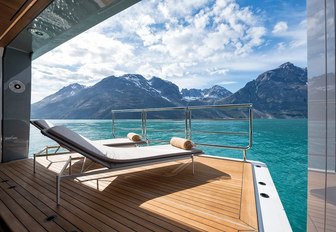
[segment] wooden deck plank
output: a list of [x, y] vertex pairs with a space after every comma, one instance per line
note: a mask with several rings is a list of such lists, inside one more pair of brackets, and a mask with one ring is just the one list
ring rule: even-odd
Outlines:
[[[73, 191], [80, 190], [76, 192], [76, 193], [86, 197], [91, 199], [90, 200], [95, 202], [99, 202], [111, 209], [115, 209], [124, 216], [127, 217], [134, 214], [140, 217], [140, 221], [137, 217], [137, 221], [140, 222], [145, 219], [148, 221], [155, 223], [153, 226], [155, 230], [161, 230], [164, 228], [174, 231], [185, 231], [186, 228], [183, 229], [176, 226], [161, 219], [155, 217], [155, 214], [151, 214], [144, 210], [138, 207], [134, 207], [134, 203], [130, 201], [130, 197], [125, 199], [124, 194], [115, 194], [115, 192], [110, 193], [103, 191], [98, 196], [95, 191], [88, 187], [84, 185], [79, 185], [74, 188], [72, 181], [64, 181], [63, 187], [64, 187]], [[44, 178], [48, 176], [46, 172], [43, 176]], [[160, 225], [158, 227], [154, 225]], [[38, 171], [43, 171], [42, 169]]]
[[9, 172], [5, 173], [1, 172], [1, 176], [6, 179], [6, 182], [8, 185], [17, 186], [15, 189], [18, 193], [27, 200], [29, 201], [35, 206], [45, 215], [44, 222], [47, 223], [49, 219], [50, 220], [51, 220], [61, 227], [63, 230], [70, 231], [74, 231], [79, 229], [74, 226], [74, 225], [70, 223], [70, 222], [59, 215], [58, 215], [56, 211], [52, 210], [52, 208], [39, 199], [41, 196], [40, 194], [36, 197], [30, 192], [25, 189], [23, 184], [23, 186], [22, 186], [18, 183], [14, 182], [7, 174]]
[[[83, 188], [84, 190], [86, 186], [84, 185], [76, 185], [76, 187], [74, 187], [74, 183], [71, 181], [64, 180], [66, 181], [62, 182], [62, 187], [73, 189], [76, 193], [77, 194], [83, 194]], [[166, 222], [166, 228], [173, 231], [178, 231], [182, 229], [179, 228], [175, 226], [177, 225], [168, 224]], [[91, 190], [93, 192], [89, 198], [90, 198], [90, 201], [95, 201], [95, 200], [97, 197], [97, 191], [93, 191], [92, 190], [92, 187]], [[50, 173], [42, 173], [44, 174], [40, 176], [43, 180], [49, 176], [49, 180], [51, 180], [55, 179], [53, 178], [50, 179], [50, 175], [54, 175], [53, 174], [49, 172]], [[114, 196], [108, 195], [108, 198], [104, 198], [109, 200], [109, 203], [116, 203]], [[143, 214], [144, 218], [151, 219], [149, 216], [148, 211], [147, 211], [142, 210], [147, 213], [144, 216]], [[124, 215], [129, 217], [130, 215], [130, 212], [128, 212], [128, 215]], [[46, 170], [40, 169], [42, 170], [37, 170], [43, 172]], [[123, 209], [118, 208], [118, 212]], [[186, 226], [183, 230], [184, 232], [187, 228]], [[158, 229], [163, 230], [162, 226], [161, 228], [156, 228]], [[126, 201], [129, 201], [131, 199], [126, 199]], [[122, 206], [124, 209], [125, 205], [122, 205]], [[129, 209], [132, 211], [134, 211], [134, 209]], [[79, 190], [81, 191], [76, 191], [76, 189]], [[71, 182], [68, 184], [66, 183]], [[46, 180], [47, 182], [49, 181], [47, 180]], [[103, 192], [106, 193], [106, 191]], [[113, 199], [113, 201], [110, 200]], [[138, 213], [137, 216], [139, 216]], [[147, 223], [148, 225], [148, 220]]]
[[[328, 194], [332, 194], [333, 190], [332, 187], [335, 186], [336, 180], [336, 174], [328, 171], [327, 176], [328, 184], [327, 191], [328, 193], [327, 195], [329, 199], [325, 203], [324, 186], [324, 182], [321, 182], [321, 180], [325, 180], [326, 174], [323, 170], [323, 172], [317, 171], [309, 170], [308, 175], [309, 180], [308, 191], [308, 198], [309, 202], [308, 207], [308, 230], [324, 231], [335, 231], [336, 225], [336, 221], [334, 216], [336, 213], [336, 205], [331, 201], [332, 199]], [[327, 216], [325, 221], [325, 212]]]
[[[123, 231], [133, 231], [128, 226], [132, 227], [132, 224], [127, 226], [116, 219], [115, 220], [116, 213], [112, 211], [108, 211], [113, 215], [106, 215], [105, 212], [102, 212], [103, 208], [98, 205], [93, 204], [92, 202], [82, 198], [75, 192], [66, 191], [63, 187], [62, 194], [62, 205], [66, 200], [69, 204], [69, 211], [75, 206], [80, 210], [80, 214], [83, 219], [93, 225], [98, 229], [104, 231], [109, 231], [111, 227], [116, 230]], [[43, 188], [47, 189], [51, 192], [55, 192], [55, 186], [51, 185], [42, 179], [40, 179], [39, 183]], [[133, 230], [144, 229], [140, 226], [141, 227]], [[120, 220], [123, 220], [125, 218], [119, 217]], [[28, 173], [27, 176], [32, 175]], [[137, 226], [139, 225], [134, 225]]]
[[[129, 183], [132, 187], [136, 187], [138, 189], [144, 186], [141, 183], [140, 187], [137, 183], [137, 182], [141, 182], [142, 183], [143, 181], [139, 181], [137, 178], [136, 180], [133, 184], [133, 182]], [[130, 179], [131, 179], [132, 175], [136, 175], [138, 176], [141, 174], [137, 173], [133, 174], [135, 173], [128, 175], [127, 174], [127, 179], [128, 183]], [[152, 186], [148, 188], [151, 189], [151, 194], [153, 194], [153, 191], [152, 190], [156, 188], [153, 186]], [[152, 178], [148, 178], [148, 175], [146, 179], [146, 176], [144, 180], [145, 182], [147, 179], [147, 182], [152, 180], [150, 179]], [[168, 194], [169, 193], [166, 193], [162, 195]], [[191, 173], [191, 171], [187, 172], [190, 173]], [[147, 191], [142, 191], [145, 192], [149, 192]], [[189, 179], [191, 179], [190, 177], [192, 176], [190, 176]], [[157, 195], [159, 196], [162, 194]], [[153, 198], [156, 196], [152, 197]], [[184, 205], [179, 205], [182, 206]], [[141, 173], [143, 173], [142, 171]], [[159, 187], [161, 187], [160, 185]], [[209, 196], [208, 197], [209, 199]], [[238, 215], [237, 216], [238, 218]]]
[[[136, 187], [137, 190], [141, 190], [144, 186], [144, 183], [148, 184], [148, 183], [152, 181], [152, 178], [148, 177], [150, 176], [145, 176], [143, 180], [144, 181], [138, 181], [140, 180], [136, 177], [142, 176], [138, 173], [132, 173], [134, 174], [127, 175], [127, 180], [124, 181], [129, 182], [128, 184], [131, 184], [132, 187]], [[162, 185], [163, 180], [161, 183], [161, 185], [153, 186], [149, 186], [148, 189], [151, 189], [151, 193], [153, 194], [153, 189], [156, 190], [160, 187], [166, 189], [166, 187]], [[171, 192], [167, 192], [163, 194], [157, 194], [157, 196], [165, 195], [170, 193]], [[181, 200], [185, 194], [184, 192], [180, 197]], [[135, 177], [135, 179], [136, 180], [132, 181], [129, 180], [133, 178], [131, 177]], [[189, 177], [190, 180], [192, 177], [192, 175], [187, 177]], [[191, 174], [190, 170], [186, 172]], [[217, 215], [213, 212], [212, 213], [213, 215]], [[145, 190], [144, 190], [143, 192], [149, 192]], [[212, 207], [208, 207], [213, 209], [213, 205]], [[237, 219], [239, 215], [237, 213]], [[141, 183], [140, 185], [137, 183]], [[207, 210], [203, 210], [203, 212], [205, 211]], [[156, 175], [153, 176], [156, 177]], [[175, 182], [175, 180], [172, 181]], [[183, 204], [180, 205], [183, 206]], [[208, 198], [210, 197], [209, 195]]]
[[244, 164], [243, 176], [242, 181], [243, 179], [242, 193], [241, 204], [240, 215], [240, 219], [255, 229], [255, 231], [258, 231], [258, 224], [255, 218], [257, 218], [257, 210], [255, 206], [255, 198], [253, 181], [252, 170], [252, 166], [248, 163]]
[[[203, 197], [201, 196], [208, 197], [208, 194], [210, 194], [213, 196], [212, 200], [219, 200], [219, 199], [223, 200], [221, 196], [224, 193], [228, 195], [233, 202], [237, 202], [236, 200], [240, 198], [240, 193], [241, 193], [240, 189], [236, 191], [230, 190], [232, 191], [227, 191], [227, 187], [236, 187], [234, 186], [223, 182], [215, 188], [212, 186], [214, 182], [208, 183], [208, 179], [202, 179], [202, 177], [197, 176], [197, 177], [191, 174], [184, 174], [182, 178], [178, 177], [174, 178], [170, 177], [171, 178], [166, 178], [161, 176], [148, 178], [151, 175], [139, 175], [139, 173], [129, 175], [129, 177], [134, 176], [134, 179], [138, 180], [140, 179], [145, 180], [149, 179], [153, 183], [160, 183], [168, 188], [163, 188], [172, 191], [183, 189], [188, 189], [190, 193], [196, 193], [201, 198]], [[194, 179], [198, 179], [198, 182], [194, 181]], [[197, 164], [195, 164], [195, 168], [197, 168]], [[199, 175], [198, 173], [194, 175]], [[219, 182], [221, 180], [216, 180]], [[199, 183], [203, 182], [203, 184]]]
[[[28, 204], [34, 209], [31, 213], [30, 220], [35, 220], [39, 225], [43, 224], [40, 218], [53, 214], [57, 216], [50, 224], [61, 230], [69, 231], [72, 227], [78, 230], [87, 231], [110, 231], [114, 230], [133, 231], [255, 231], [257, 223], [256, 215], [248, 215], [255, 206], [255, 202], [249, 201], [254, 197], [252, 169], [250, 164], [228, 160], [200, 157], [196, 159], [196, 173], [192, 176], [190, 164], [182, 164], [186, 161], [170, 162], [108, 173], [77, 178], [79, 180], [63, 180], [61, 186], [61, 206], [56, 207], [55, 198], [55, 172], [59, 171], [67, 159], [68, 155], [52, 156], [48, 159], [38, 157], [37, 174], [32, 174], [32, 160], [26, 160], [4, 164], [0, 164], [0, 172], [9, 180], [9, 184], [17, 184], [16, 193], [11, 197], [21, 207]], [[19, 219], [13, 225], [31, 229]], [[7, 217], [2, 217], [8, 224], [8, 218], [17, 216], [8, 209]], [[80, 168], [82, 160], [72, 164], [74, 172]], [[52, 231], [51, 227], [46, 226], [41, 229]], [[93, 164], [92, 168], [100, 167]], [[3, 205], [2, 193], [0, 200]], [[245, 181], [245, 177], [252, 180]]]
[[[66, 180], [62, 183], [62, 187], [72, 189], [76, 191], [77, 190], [76, 194], [82, 194], [83, 190], [86, 189], [86, 191], [91, 190], [91, 199], [89, 200], [96, 200], [94, 199], [101, 196], [99, 194], [97, 197], [97, 193], [96, 191], [92, 191], [92, 188], [89, 188], [84, 185], [76, 185], [76, 187], [73, 187], [73, 182], [71, 181], [66, 181]], [[121, 206], [124, 207], [128, 205], [129, 205], [133, 206], [133, 208], [129, 210], [131, 211], [129, 212], [136, 213], [134, 211], [134, 205], [137, 205], [132, 202], [130, 198], [127, 198], [123, 200], [124, 205]], [[104, 197], [109, 201], [110, 204], [116, 203], [115, 198], [115, 196], [108, 194], [106, 194], [106, 191], [102, 192], [108, 197]], [[172, 231], [179, 231], [182, 229], [180, 228], [179, 228], [174, 225], [167, 223], [163, 223], [167, 228], [171, 228]], [[42, 179], [49, 178], [50, 181], [51, 179], [50, 175], [54, 175], [51, 173], [45, 173], [45, 170], [42, 169], [37, 171], [44, 171]], [[143, 217], [148, 219], [148, 216], [151, 214], [141, 208], [137, 208], [143, 211], [145, 215], [142, 216], [145, 216]], [[156, 219], [152, 217], [150, 219], [151, 222], [157, 222], [157, 219]], [[182, 231], [186, 231], [187, 227], [183, 227]], [[121, 196], [125, 196], [125, 194], [121, 194]], [[79, 188], [82, 191], [78, 191]], [[70, 182], [70, 184], [66, 183]], [[161, 223], [158, 224], [162, 224], [162, 221]], [[113, 199], [113, 201], [110, 200]], [[137, 216], [139, 216], [138, 213]]]
[[[214, 205], [209, 206], [211, 205], [193, 204], [192, 201], [196, 201], [196, 198], [189, 201], [185, 197], [185, 199], [179, 195], [182, 194], [183, 197], [183, 192], [178, 194], [178, 197], [172, 197], [176, 194], [170, 194], [166, 196], [164, 194], [155, 194], [156, 190], [159, 186], [149, 186], [149, 188], [143, 188], [143, 186], [139, 185], [131, 185], [133, 186], [128, 189], [128, 191], [132, 191], [132, 189], [136, 188], [137, 192], [138, 195], [151, 189], [151, 194], [154, 190], [154, 194], [152, 194], [151, 195], [146, 203], [149, 201], [154, 202], [158, 202], [160, 204], [166, 205], [165, 208], [170, 207], [174, 209], [171, 211], [174, 211], [188, 208], [190, 211], [197, 212], [197, 216], [201, 215], [206, 218], [209, 213], [210, 215], [217, 217], [221, 217], [222, 221], [225, 217], [225, 214], [229, 214], [231, 217], [233, 213], [227, 212], [226, 213], [224, 209], [220, 210], [220, 209], [215, 210]], [[238, 213], [237, 213], [232, 217], [238, 218]], [[165, 196], [164, 199], [159, 195], [164, 196]], [[221, 219], [217, 221], [220, 223]], [[126, 186], [125, 184], [121, 186]], [[217, 212], [220, 211], [220, 213]], [[186, 210], [181, 210], [184, 211]]]
[[[28, 231], [24, 226], [15, 216], [7, 207], [2, 201], [1, 199], [0, 201], [0, 216], [4, 222], [7, 222], [8, 229], [9, 229], [12, 231], [20, 231], [25, 232], [23, 231]], [[8, 223], [9, 222], [11, 223]]]
[[[222, 231], [222, 229], [226, 229], [224, 230], [229, 231], [233, 230], [232, 228], [228, 227], [223, 224], [220, 224], [213, 221], [211, 226], [210, 226], [205, 223], [201, 223], [207, 221], [207, 220], [197, 215], [188, 214], [183, 210], [179, 209], [181, 208], [172, 207], [170, 203], [169, 201], [169, 204], [167, 204], [159, 203], [160, 207], [162, 207], [166, 209], [168, 209], [168, 211], [164, 211], [168, 213], [170, 208], [170, 213], [174, 215], [179, 215], [185, 218], [184, 219], [184, 220], [180, 222], [190, 221], [193, 222], [198, 225], [198, 227], [204, 230], [209, 231]], [[62, 192], [62, 198], [67, 199], [68, 199], [68, 195], [66, 192]], [[143, 227], [141, 231], [145, 231], [145, 227], [144, 229]], [[198, 221], [201, 221], [200, 224]], [[77, 194], [77, 198], [78, 200], [78, 196]], [[149, 201], [151, 199], [150, 197]], [[196, 222], [197, 220], [197, 223], [194, 222]], [[217, 230], [216, 228], [217, 226]]]
[[[141, 219], [137, 213], [136, 218], [132, 212], [125, 210], [124, 204], [118, 207], [110, 202], [116, 203], [115, 200], [111, 201], [112, 198], [105, 198], [105, 201], [100, 198], [102, 197], [97, 197], [97, 191], [93, 191], [92, 194], [88, 194], [83, 191], [83, 186], [77, 183], [75, 186], [72, 181], [70, 185], [66, 183], [70, 181], [64, 181], [62, 184], [63, 193], [71, 197], [75, 195], [77, 200], [90, 207], [98, 211], [103, 214], [116, 220], [126, 226], [134, 230], [139, 231], [146, 229], [154, 230], [155, 231], [159, 230], [163, 231], [164, 229], [161, 227], [151, 223], [147, 220]], [[46, 178], [48, 174], [45, 173], [40, 177], [41, 181], [48, 182], [48, 178]], [[148, 214], [147, 217], [148, 220]]]
[[[204, 196], [200, 197], [199, 194], [197, 197], [197, 191], [193, 194], [186, 190], [179, 191], [172, 194], [173, 191], [168, 191], [171, 190], [168, 186], [161, 183], [159, 181], [154, 183], [152, 179], [147, 179], [147, 181], [140, 184], [136, 183], [131, 183], [131, 186], [143, 191], [146, 192], [151, 189], [152, 198], [159, 197], [163, 195], [167, 195], [167, 199], [174, 201], [183, 205], [193, 206], [206, 211], [211, 207], [211, 211], [217, 212], [220, 214], [226, 214], [230, 216], [238, 218], [239, 208], [240, 208], [238, 204], [223, 204], [223, 201], [219, 202], [220, 201], [215, 201], [208, 196]], [[120, 184], [126, 184], [124, 181]], [[141, 179], [139, 180], [145, 181], [145, 179]]]
[[[82, 212], [78, 210], [76, 206], [69, 203], [65, 201], [63, 206], [57, 207], [55, 200], [55, 194], [44, 188], [38, 184], [34, 178], [28, 178], [20, 173], [8, 166], [7, 166], [4, 172], [7, 174], [11, 172], [17, 174], [18, 176], [11, 175], [10, 178], [13, 178], [17, 183], [21, 182], [21, 186], [26, 185], [28, 191], [32, 193], [36, 196], [39, 196], [39, 199], [50, 206], [54, 208], [58, 215], [62, 215], [65, 219], [66, 218], [82, 231], [88, 230], [95, 231], [98, 229], [89, 223], [92, 220], [87, 220], [87, 218], [80, 213]], [[70, 207], [70, 210], [66, 209]], [[80, 217], [80, 215], [84, 217]]]
[[[176, 207], [175, 202], [169, 201], [164, 207], [164, 208], [168, 208], [169, 207], [174, 208], [170, 211], [180, 213], [180, 215], [185, 215], [184, 210], [182, 210], [180, 209], [182, 205], [178, 204], [180, 205], [180, 207]], [[215, 226], [210, 228], [211, 227], [205, 227], [206, 230], [210, 230], [208, 229], [214, 230], [214, 227], [218, 226], [216, 227], [221, 228], [225, 228], [225, 226], [224, 224], [220, 224], [222, 220], [215, 220], [212, 224]], [[204, 218], [197, 215], [190, 214], [189, 217], [194, 217], [194, 219], [192, 220], [204, 221]], [[132, 188], [136, 187], [139, 191], [139, 188], [142, 186], [136, 186], [131, 183]], [[147, 200], [151, 200], [153, 198], [153, 194], [152, 196]], [[174, 203], [175, 207], [170, 206], [173, 205], [170, 203]], [[227, 230], [230, 230], [230, 228], [227, 228]], [[147, 192], [146, 190], [143, 192]], [[218, 225], [217, 223], [216, 225], [216, 221], [217, 221]], [[163, 207], [162, 204], [161, 207]], [[152, 193], [152, 190], [151, 191]], [[155, 196], [154, 197], [155, 199]]]
[[16, 201], [18, 205], [30, 215], [43, 227], [47, 230], [59, 231], [63, 231], [63, 229], [53, 221], [52, 220], [50, 221], [46, 220], [47, 216], [46, 214], [45, 214], [41, 211], [33, 204], [29, 201], [16, 190], [22, 187], [16, 185], [14, 182], [10, 181], [5, 181], [7, 182], [0, 182], [0, 186], [1, 190], [7, 193], [12, 199]]
[[[179, 225], [180, 227], [180, 223], [191, 222], [193, 222], [188, 226], [197, 226], [199, 230], [201, 228], [206, 231], [212, 230], [216, 230], [214, 228], [205, 226], [201, 224], [196, 221], [191, 220], [187, 217], [181, 216], [180, 211], [176, 210], [176, 208], [172, 207], [170, 202], [166, 203], [166, 204], [152, 200], [152, 197], [145, 198], [149, 195], [132, 187], [119, 185], [118, 186], [114, 186], [112, 191], [109, 189], [108, 191], [118, 192], [123, 195], [125, 196], [129, 196], [136, 205], [140, 205], [143, 209], [145, 209], [149, 210], [149, 212], [153, 212], [158, 215], [163, 215], [166, 217], [171, 218], [175, 218], [173, 222], [180, 222]], [[177, 214], [179, 217], [179, 219], [176, 219]], [[211, 223], [209, 220], [207, 224]], [[152, 209], [156, 209], [152, 211], [151, 211]], [[106, 189], [103, 191], [106, 192]]]
[[10, 195], [1, 188], [0, 189], [0, 198], [1, 200], [4, 204], [26, 228], [35, 231], [45, 231], [45, 230], [31, 215], [22, 208], [23, 207], [13, 199], [12, 199]]

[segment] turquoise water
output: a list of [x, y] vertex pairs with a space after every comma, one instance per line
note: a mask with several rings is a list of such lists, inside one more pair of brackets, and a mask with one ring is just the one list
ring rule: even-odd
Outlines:
[[[247, 153], [247, 158], [251, 160], [256, 160], [266, 163], [270, 171], [294, 232], [306, 231], [306, 211], [307, 207], [306, 203], [307, 193], [307, 120], [281, 120], [273, 119], [271, 120], [254, 120], [253, 131], [253, 146]], [[246, 131], [248, 127], [246, 122], [224, 121], [200, 121], [195, 120], [192, 125], [193, 133], [192, 137], [194, 141], [205, 143], [226, 144], [230, 145], [243, 146], [248, 144], [247, 136], [242, 135], [225, 135], [196, 133], [195, 131], [230, 131], [239, 132]], [[91, 139], [107, 139], [112, 137], [112, 125], [111, 120], [51, 120], [56, 125], [64, 125]], [[184, 123], [180, 121], [154, 120], [150, 120], [147, 122], [149, 138], [153, 138], [167, 140], [173, 136], [184, 137]], [[30, 154], [40, 150], [47, 144], [51, 145], [56, 143], [39, 134], [38, 130], [32, 127], [31, 134]], [[132, 120], [124, 120], [116, 124], [117, 130], [117, 136], [123, 137], [130, 131], [140, 133], [141, 126], [140, 121]], [[201, 147], [207, 154], [219, 156], [238, 158], [242, 158], [242, 152], [224, 149], [218, 149]], [[125, 130], [120, 130], [123, 128], [129, 128]]]

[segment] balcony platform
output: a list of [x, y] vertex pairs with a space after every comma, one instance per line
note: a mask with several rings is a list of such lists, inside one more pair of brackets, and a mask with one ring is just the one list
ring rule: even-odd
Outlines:
[[[41, 156], [37, 160], [37, 172], [33, 174], [33, 159], [16, 161], [0, 165], [0, 216], [6, 226], [13, 231], [176, 231], [258, 231], [258, 224], [256, 204], [253, 180], [253, 169], [251, 163], [208, 157], [196, 157], [195, 174], [192, 174], [190, 160], [170, 162], [132, 169], [82, 177], [71, 180], [62, 181], [61, 205], [57, 206], [55, 200], [55, 173], [59, 172], [69, 155], [59, 155], [47, 158]], [[73, 174], [81, 167], [81, 159], [72, 165]], [[90, 167], [95, 169], [102, 168], [95, 164]], [[77, 153], [71, 156], [79, 156]]]

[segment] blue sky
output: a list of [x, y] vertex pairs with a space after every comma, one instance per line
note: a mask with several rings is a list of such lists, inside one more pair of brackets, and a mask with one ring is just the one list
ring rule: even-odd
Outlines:
[[139, 3], [83, 33], [39, 58], [33, 62], [32, 102], [35, 102], [65, 86], [72, 83], [78, 83], [90, 86], [107, 76], [114, 75], [118, 76], [127, 73], [137, 73], [149, 78], [156, 76], [173, 82], [181, 88], [206, 88], [218, 84], [234, 92], [266, 70], [275, 68], [287, 61], [291, 62], [300, 67], [306, 67], [306, 2], [302, 0], [289, 0], [285, 1], [273, 0], [221, 0], [215, 1], [191, 0], [148, 0]]

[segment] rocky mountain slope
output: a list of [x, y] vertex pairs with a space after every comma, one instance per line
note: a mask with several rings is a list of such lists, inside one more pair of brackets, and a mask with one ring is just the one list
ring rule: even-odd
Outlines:
[[199, 100], [206, 101], [210, 101], [213, 99], [221, 99], [229, 96], [233, 93], [223, 87], [218, 85], [216, 85], [211, 88], [207, 89], [193, 89], [195, 88], [189, 89], [182, 89], [181, 92], [182, 98], [187, 101]]
[[112, 76], [105, 78], [96, 84], [90, 87], [85, 87], [78, 84], [73, 84], [63, 88], [57, 92], [32, 105], [32, 118], [59, 119], [100, 119], [111, 118], [111, 109], [143, 108], [196, 105], [229, 104], [236, 103], [253, 103], [256, 117], [281, 118], [307, 117], [307, 70], [297, 67], [290, 63], [286, 63], [277, 68], [266, 72], [258, 76], [258, 78], [248, 83], [241, 89], [233, 94], [223, 87], [216, 85], [208, 89], [182, 89], [180, 93], [178, 86], [171, 82], [155, 77], [149, 80], [140, 75], [133, 74], [129, 74], [118, 77]]
[[241, 89], [227, 98], [217, 101], [216, 104], [252, 103], [256, 113], [256, 117], [275, 118], [303, 118], [307, 117], [307, 69], [297, 67], [290, 63], [285, 63], [275, 69], [267, 71], [258, 76], [256, 80], [249, 82]]
[[175, 104], [168, 99], [161, 97], [160, 91], [159, 91], [152, 87], [148, 81], [142, 75], [136, 75], [131, 74], [118, 77], [112, 76], [105, 78], [93, 86], [85, 88], [73, 95], [63, 97], [64, 95], [62, 90], [69, 87], [64, 88], [51, 96], [64, 99], [61, 101], [50, 101], [50, 96], [47, 97], [39, 102], [32, 104], [32, 118], [62, 118], [67, 119], [72, 118], [76, 119], [95, 118], [111, 118], [111, 109], [140, 108], [174, 106]]

